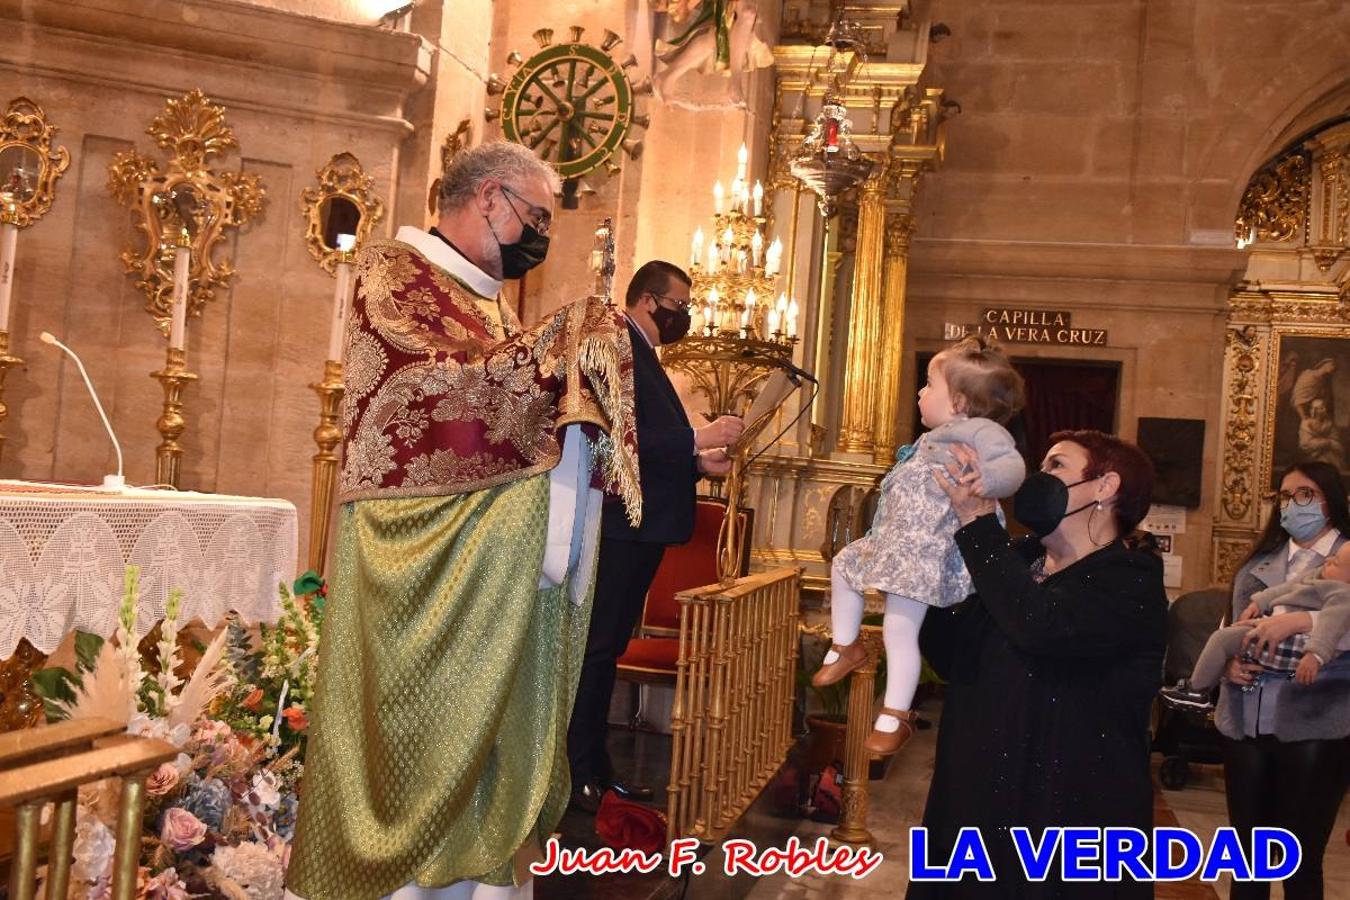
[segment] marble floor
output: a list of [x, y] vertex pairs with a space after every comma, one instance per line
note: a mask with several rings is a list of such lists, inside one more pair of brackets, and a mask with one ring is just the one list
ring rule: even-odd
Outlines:
[[[846, 877], [817, 875], [795, 879], [779, 874], [761, 878], [748, 895], [749, 900], [829, 900], [836, 898], [896, 898], [907, 883], [908, 861], [907, 829], [919, 823], [933, 766], [936, 729], [922, 730], [890, 768], [884, 781], [872, 782], [868, 826], [875, 839], [875, 848], [885, 855], [883, 864], [863, 880], [855, 881]], [[1194, 766], [1192, 782], [1182, 791], [1155, 790], [1155, 819], [1158, 824], [1176, 824], [1204, 835], [1227, 823], [1221, 766]], [[1343, 805], [1324, 860], [1326, 900], [1350, 900], [1350, 845], [1346, 845], [1350, 824], [1350, 801]], [[1227, 900], [1229, 893], [1227, 883], [1182, 882], [1158, 885], [1158, 900]], [[805, 843], [829, 832], [831, 826], [804, 821], [795, 832]], [[691, 898], [700, 897], [698, 880], [693, 881], [687, 894]], [[1283, 890], [1276, 884], [1271, 897], [1283, 898]], [[925, 710], [925, 715], [936, 719], [935, 711]]]

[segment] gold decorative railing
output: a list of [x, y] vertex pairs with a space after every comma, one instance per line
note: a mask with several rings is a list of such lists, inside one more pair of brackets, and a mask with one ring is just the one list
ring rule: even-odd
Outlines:
[[70, 879], [75, 835], [77, 793], [79, 786], [114, 777], [121, 779], [114, 858], [110, 889], [112, 900], [131, 900], [136, 894], [146, 779], [160, 764], [173, 760], [180, 752], [173, 745], [156, 739], [123, 734], [125, 725], [92, 717], [0, 736], [0, 804], [14, 814], [15, 846], [8, 884], [9, 900], [32, 900], [36, 895], [36, 875], [40, 851], [40, 821], [43, 805], [55, 804], [51, 839], [47, 855], [46, 897], [66, 897]]
[[714, 842], [742, 815], [783, 762], [792, 743], [792, 719], [798, 640], [798, 610], [801, 568], [784, 568], [739, 578], [728, 585], [713, 585], [680, 593], [681, 614], [676, 683], [672, 716], [672, 756], [668, 798], [668, 841], [687, 835]]

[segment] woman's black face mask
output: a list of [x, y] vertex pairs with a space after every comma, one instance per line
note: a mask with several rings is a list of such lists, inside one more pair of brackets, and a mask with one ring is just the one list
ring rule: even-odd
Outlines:
[[1092, 501], [1072, 511], [1067, 511], [1069, 489], [1100, 477], [1086, 478], [1068, 485], [1053, 475], [1043, 472], [1035, 472], [1027, 477], [1014, 496], [1013, 505], [1014, 517], [1040, 537], [1045, 537], [1055, 531], [1063, 520], [1093, 506], [1096, 501]]

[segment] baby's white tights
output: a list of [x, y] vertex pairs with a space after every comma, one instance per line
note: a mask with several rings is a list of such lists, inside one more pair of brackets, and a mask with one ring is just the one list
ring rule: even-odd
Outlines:
[[[886, 593], [885, 598], [885, 612], [883, 620], [883, 639], [887, 660], [884, 706], [899, 710], [908, 710], [912, 704], [920, 673], [921, 659], [918, 643], [919, 630], [927, 610], [928, 605], [903, 596]], [[864, 599], [861, 593], [855, 590], [835, 567], [831, 569], [832, 592], [831, 605], [833, 643], [843, 646], [858, 640], [864, 609]], [[895, 732], [901, 724], [896, 717], [883, 714], [878, 717], [875, 727], [882, 732]], [[838, 659], [838, 654], [830, 649], [823, 662], [828, 665]]]

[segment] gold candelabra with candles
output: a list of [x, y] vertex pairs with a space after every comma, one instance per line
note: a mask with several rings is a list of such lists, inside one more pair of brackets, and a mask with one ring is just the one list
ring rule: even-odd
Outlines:
[[[792, 369], [792, 353], [797, 340], [798, 305], [785, 291], [776, 291], [783, 251], [781, 240], [765, 241], [764, 189], [758, 181], [751, 187], [747, 177], [748, 150], [743, 144], [738, 154], [738, 168], [728, 193], [719, 180], [713, 187], [714, 210], [711, 240], [699, 227], [693, 235], [691, 250], [691, 332], [685, 339], [662, 349], [663, 364], [688, 375], [693, 391], [706, 399], [708, 418], [726, 415], [746, 417], [772, 373]], [[749, 421], [741, 439], [729, 451], [734, 464], [723, 485], [714, 479], [714, 493], [721, 491], [729, 503], [719, 541], [719, 574], [726, 582], [740, 575], [742, 547], [737, 512], [744, 485], [745, 468], [752, 443], [771, 420], [777, 406]]]
[[796, 339], [797, 309], [795, 301], [774, 290], [782, 263], [783, 244], [776, 238], [766, 245], [763, 229], [766, 220], [763, 215], [764, 189], [758, 180], [751, 189], [745, 174], [749, 152], [743, 143], [738, 154], [738, 173], [731, 183], [729, 197], [718, 180], [713, 187], [714, 211], [711, 239], [706, 239], [701, 226], [693, 234], [691, 252], [692, 295], [694, 303], [691, 331], [695, 336], [734, 340], [756, 339], [786, 346], [789, 354], [792, 343]]

